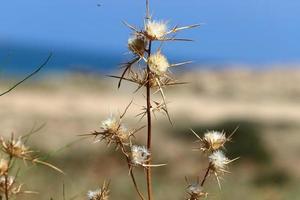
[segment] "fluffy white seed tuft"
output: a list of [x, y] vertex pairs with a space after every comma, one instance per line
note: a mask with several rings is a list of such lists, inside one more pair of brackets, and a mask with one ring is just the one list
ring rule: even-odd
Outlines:
[[223, 147], [227, 140], [225, 133], [216, 131], [210, 131], [206, 133], [205, 134], [202, 140], [203, 145], [203, 149], [201, 150], [207, 151], [205, 150], [210, 150], [215, 151]]
[[147, 38], [148, 36], [150, 40], [160, 40], [164, 38], [168, 31], [167, 23], [163, 21], [148, 21], [146, 25], [146, 32]]
[[225, 156], [223, 152], [218, 150], [218, 151], [213, 152], [209, 157], [209, 161], [211, 165], [211, 170], [212, 170], [217, 173], [220, 172], [226, 172], [226, 165], [230, 163], [231, 161]]
[[151, 155], [147, 148], [145, 146], [141, 146], [133, 145], [131, 148], [131, 162], [133, 165], [137, 165], [144, 166], [148, 160], [148, 156], [150, 156]]
[[119, 122], [116, 118], [112, 117], [109, 118], [101, 122], [101, 127], [103, 131], [112, 132], [116, 131], [117, 130], [119, 126]]
[[148, 64], [150, 68], [151, 71], [157, 75], [160, 76], [164, 75], [167, 71], [170, 66], [170, 65], [167, 59], [164, 55], [163, 56], [159, 50], [157, 53], [151, 55], [148, 59]]
[[96, 189], [98, 190], [90, 191], [92, 190], [88, 191], [87, 195], [88, 199], [89, 200], [108, 200], [108, 191], [107, 191], [100, 189]]

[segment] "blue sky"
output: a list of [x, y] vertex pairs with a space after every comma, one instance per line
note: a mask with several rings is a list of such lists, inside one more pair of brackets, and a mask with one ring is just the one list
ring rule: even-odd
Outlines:
[[[188, 43], [173, 43], [166, 47], [165, 51], [175, 57], [186, 59], [207, 60], [215, 62], [262, 63], [282, 63], [286, 62], [293, 63], [300, 61], [300, 0], [151, 0], [151, 12], [154, 18], [168, 20], [171, 26], [176, 24], [183, 25], [197, 23], [204, 23], [201, 28], [184, 32], [179, 36], [192, 38], [196, 42]], [[120, 21], [125, 20], [134, 25], [142, 26], [144, 13], [144, 0], [138, 0], [22, 0], [2, 0], [0, 8], [0, 44], [17, 44], [47, 48], [55, 51], [63, 49], [97, 53], [104, 52], [112, 52], [119, 54], [126, 52], [126, 42], [130, 32]]]

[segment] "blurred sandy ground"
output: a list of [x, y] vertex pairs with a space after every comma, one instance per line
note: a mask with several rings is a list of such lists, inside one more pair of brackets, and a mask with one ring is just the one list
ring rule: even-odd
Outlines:
[[[203, 173], [207, 164], [199, 152], [192, 152], [194, 137], [190, 132], [189, 128], [203, 127], [201, 135], [205, 130], [205, 126], [213, 127], [219, 123], [230, 121], [236, 121], [236, 126], [241, 126], [240, 121], [252, 122], [254, 126], [258, 125], [261, 132], [259, 136], [266, 151], [270, 153], [273, 160], [266, 165], [256, 163], [255, 160], [241, 158], [231, 169], [232, 174], [226, 176], [222, 182], [223, 188], [220, 192], [214, 179], [208, 182], [207, 189], [210, 194], [209, 199], [297, 199], [300, 195], [298, 190], [300, 173], [299, 167], [300, 139], [299, 133], [300, 127], [300, 69], [289, 69], [260, 70], [254, 71], [238, 69], [224, 70], [206, 70], [180, 75], [177, 79], [191, 83], [168, 89], [166, 94], [172, 119], [174, 123], [173, 128], [163, 115], [157, 114], [157, 118], [154, 122], [154, 155], [156, 163], [168, 163], [167, 167], [154, 169], [155, 190], [157, 199], [184, 199], [186, 186], [184, 175], [191, 178]], [[125, 123], [134, 127], [139, 126], [135, 115], [139, 113], [145, 99], [140, 92], [133, 94], [135, 85], [124, 83], [119, 91], [116, 86], [118, 81], [99, 75], [75, 74], [51, 75], [39, 80], [31, 80], [6, 96], [0, 98], [0, 119], [1, 135], [6, 136], [13, 132], [17, 135], [25, 134], [33, 128], [45, 123], [46, 125], [40, 132], [32, 137], [30, 144], [44, 154], [54, 153], [50, 160], [65, 170], [67, 176], [62, 176], [43, 168], [29, 167], [20, 178], [29, 185], [26, 188], [41, 191], [37, 196], [24, 197], [24, 199], [48, 199], [52, 197], [56, 199], [62, 199], [62, 184], [66, 186], [67, 199], [77, 195], [79, 199], [83, 199], [87, 189], [94, 189], [105, 179], [112, 179], [112, 199], [137, 199], [129, 179], [126, 165], [118, 152], [114, 152], [112, 148], [108, 149], [102, 143], [92, 144], [92, 139], [71, 143], [79, 139], [77, 135], [87, 133], [99, 129], [100, 122], [112, 114], [121, 112], [133, 98], [135, 103], [129, 110]], [[265, 184], [260, 185], [254, 180], [273, 169], [280, 172], [267, 180]], [[137, 143], [145, 143], [145, 130], [139, 133], [137, 137]], [[0, 80], [0, 86], [1, 92], [11, 84], [6, 81]], [[138, 170], [138, 176], [139, 182], [144, 183], [143, 170]], [[145, 124], [144, 120], [139, 124]]]

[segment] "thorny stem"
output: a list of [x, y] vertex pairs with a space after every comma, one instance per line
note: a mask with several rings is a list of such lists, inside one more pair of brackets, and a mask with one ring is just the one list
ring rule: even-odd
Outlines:
[[203, 187], [206, 180], [209, 174], [210, 170], [210, 165], [207, 169], [205, 174], [201, 183], [201, 187]]
[[[151, 76], [152, 76], [150, 68], [148, 64], [147, 65], [147, 75], [148, 73], [147, 80], [147, 94], [146, 98], [147, 102], [147, 142], [147, 148], [149, 152], [151, 152], [152, 134], [152, 129], [151, 110], [151, 84], [150, 86]], [[152, 200], [152, 183], [151, 168], [149, 167], [146, 168], [147, 182], [148, 200]], [[148, 54], [148, 59], [151, 55], [151, 51], [152, 43], [150, 40], [147, 52]], [[147, 164], [150, 165], [151, 163], [151, 154], [148, 158], [148, 160], [149, 160]]]
[[136, 191], [138, 194], [141, 200], [145, 200], [144, 196], [142, 194], [139, 189], [134, 175], [133, 170], [131, 167], [130, 160], [129, 156], [127, 155], [125, 151], [125, 148], [122, 144], [121, 147], [122, 151], [126, 158], [129, 170], [130, 175]]
[[[147, 87], [146, 91], [147, 111], [147, 148], [149, 152], [151, 152], [152, 134], [152, 129], [151, 110], [151, 87], [150, 83], [151, 77], [151, 71], [148, 62], [147, 65]], [[152, 200], [152, 184], [151, 167], [148, 167], [146, 168], [147, 184], [148, 200]], [[150, 19], [150, 11], [149, 0], [146, 0], [146, 21], [148, 22]], [[151, 55], [152, 42], [150, 39], [147, 51], [148, 57], [148, 59]], [[147, 164], [150, 165], [151, 163], [151, 157], [152, 159], [151, 153], [148, 158], [148, 160]]]

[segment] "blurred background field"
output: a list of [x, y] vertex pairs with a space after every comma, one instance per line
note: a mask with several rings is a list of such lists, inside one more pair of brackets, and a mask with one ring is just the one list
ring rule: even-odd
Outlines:
[[[239, 69], [215, 70], [200, 70], [177, 75], [179, 80], [191, 82], [189, 84], [170, 89], [167, 93], [167, 97], [174, 126], [170, 125], [165, 117], [159, 114], [154, 122], [154, 155], [156, 163], [168, 163], [167, 167], [154, 168], [155, 196], [159, 199], [183, 199], [185, 195], [185, 175], [192, 180], [195, 174], [203, 174], [207, 164], [201, 153], [192, 151], [193, 142], [196, 138], [188, 129], [192, 128], [201, 135], [207, 130], [223, 130], [230, 134], [236, 127], [240, 127], [233, 138], [233, 142], [227, 145], [227, 152], [231, 158], [242, 157], [230, 167], [231, 174], [226, 175], [222, 183], [223, 188], [220, 192], [213, 176], [208, 183], [209, 199], [297, 199], [300, 194], [298, 189], [300, 173], [299, 145], [300, 97], [300, 71], [296, 69], [279, 69], [255, 71]], [[87, 190], [97, 187], [105, 179], [111, 179], [112, 199], [136, 199], [132, 184], [129, 179], [127, 166], [119, 153], [101, 143], [93, 143], [92, 139], [79, 140], [78, 135], [99, 130], [100, 122], [114, 113], [121, 112], [132, 98], [132, 92], [136, 88], [132, 84], [124, 84], [119, 91], [116, 86], [117, 81], [99, 74], [76, 73], [60, 75], [51, 75], [28, 82], [10, 94], [1, 98], [0, 103], [1, 135], [8, 136], [12, 131], [17, 135], [27, 134], [33, 127], [38, 127], [45, 123], [44, 128], [30, 138], [30, 145], [39, 150], [45, 155], [51, 154], [50, 161], [66, 171], [65, 177], [42, 167], [31, 167], [22, 173], [21, 179], [28, 184], [28, 189], [39, 191], [40, 195], [30, 196], [30, 199], [50, 199], [62, 199], [62, 187], [65, 183], [67, 200], [77, 195], [77, 199], [83, 199]], [[135, 115], [139, 113], [144, 100], [140, 94], [133, 94], [135, 103], [129, 111], [125, 123], [131, 126], [137, 126]], [[1, 91], [10, 86], [14, 81], [1, 81]], [[145, 133], [145, 129], [137, 135], [137, 141], [142, 144]], [[143, 170], [137, 170], [139, 182], [144, 183]]]

